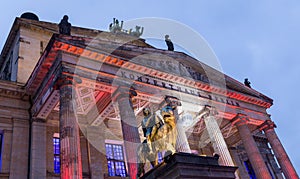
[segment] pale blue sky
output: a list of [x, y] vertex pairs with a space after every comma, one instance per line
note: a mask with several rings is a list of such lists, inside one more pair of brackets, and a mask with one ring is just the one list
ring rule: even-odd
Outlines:
[[253, 88], [274, 99], [274, 104], [269, 111], [278, 127], [276, 130], [292, 161], [297, 171], [300, 172], [300, 156], [298, 152], [300, 148], [300, 125], [299, 104], [300, 98], [298, 91], [300, 87], [300, 63], [299, 59], [300, 47], [300, 1], [294, 0], [255, 0], [251, 1], [233, 0], [224, 1], [220, 0], [179, 1], [161, 0], [144, 1], [140, 0], [122, 1], [100, 1], [96, 0], [76, 1], [59, 1], [55, 0], [49, 1], [39, 1], [28, 0], [24, 1], [7, 1], [0, 6], [0, 44], [1, 50], [15, 17], [26, 11], [34, 12], [39, 16], [40, 20], [47, 21], [59, 22], [64, 14], [68, 14], [72, 25], [106, 30], [113, 17], [125, 20], [144, 17], [159, 17], [173, 19], [189, 26], [199, 33], [206, 39], [217, 55], [225, 73], [241, 82], [247, 76], [252, 83]]

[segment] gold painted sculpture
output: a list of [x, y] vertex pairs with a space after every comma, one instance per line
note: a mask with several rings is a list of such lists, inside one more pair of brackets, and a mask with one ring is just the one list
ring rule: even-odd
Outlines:
[[143, 111], [144, 114], [144, 118], [142, 122], [143, 131], [146, 138], [142, 144], [138, 148], [138, 170], [137, 177], [139, 177], [145, 172], [144, 167], [147, 159], [148, 159], [153, 167], [158, 164], [158, 152], [166, 152], [170, 154], [175, 153], [176, 140], [177, 136], [176, 123], [176, 117], [175, 112], [176, 108], [180, 103], [177, 98], [169, 96], [165, 98], [167, 105], [161, 109], [161, 113], [162, 119], [159, 119], [159, 117], [152, 114], [149, 108], [145, 108]]

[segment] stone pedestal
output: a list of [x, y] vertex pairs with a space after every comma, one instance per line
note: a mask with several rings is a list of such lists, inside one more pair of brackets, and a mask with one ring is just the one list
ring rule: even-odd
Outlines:
[[155, 167], [151, 170], [141, 177], [141, 179], [154, 179], [152, 178], [159, 179], [185, 179], [192, 178], [213, 179], [235, 179], [235, 172], [238, 167], [226, 166], [219, 166], [217, 157], [204, 157], [186, 153], [176, 153], [171, 156], [166, 161]]

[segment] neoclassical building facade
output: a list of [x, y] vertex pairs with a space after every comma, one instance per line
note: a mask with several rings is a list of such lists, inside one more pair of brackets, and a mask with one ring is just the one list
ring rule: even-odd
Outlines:
[[[294, 179], [299, 178], [275, 131], [276, 125], [266, 110], [272, 106], [273, 100], [182, 52], [171, 51], [154, 48], [143, 39], [120, 33], [114, 33], [78, 27], [71, 27], [71, 35], [60, 34], [56, 23], [39, 21], [38, 19], [16, 18], [1, 53], [0, 64], [0, 125], [1, 153], [0, 178], [36, 178], [136, 178], [137, 166], [137, 147], [144, 139], [142, 132], [143, 109], [147, 107], [159, 116], [159, 112], [165, 104], [165, 96], [176, 97], [182, 104], [178, 109], [178, 126], [177, 151], [206, 156], [220, 155], [219, 164], [226, 166], [237, 166], [236, 179], [257, 178], [261, 179], [282, 178]], [[145, 166], [148, 171], [150, 166]], [[136, 94], [132, 95], [133, 89]]]

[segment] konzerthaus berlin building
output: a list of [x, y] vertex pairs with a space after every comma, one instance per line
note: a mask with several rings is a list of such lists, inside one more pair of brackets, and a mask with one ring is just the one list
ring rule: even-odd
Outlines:
[[[144, 139], [141, 122], [144, 118], [143, 109], [147, 107], [156, 115], [165, 105], [166, 95], [179, 99], [181, 105], [177, 109], [178, 136], [177, 134], [176, 152], [186, 152], [201, 156], [220, 156], [218, 161], [221, 166], [238, 166], [235, 175], [239, 179], [256, 178], [262, 179], [277, 178], [297, 179], [298, 176], [274, 129], [276, 127], [266, 110], [272, 106], [272, 99], [204, 64], [184, 53], [154, 48], [143, 39], [122, 33], [107, 32], [79, 27], [71, 27], [71, 35], [60, 34], [58, 24], [39, 20], [27, 14], [22, 18], [16, 18], [1, 53], [0, 66], [0, 141], [1, 149], [0, 178], [20, 179], [25, 178], [39, 179], [48, 178], [136, 178], [137, 166], [137, 147]], [[151, 170], [150, 164], [146, 163], [145, 170]]]

